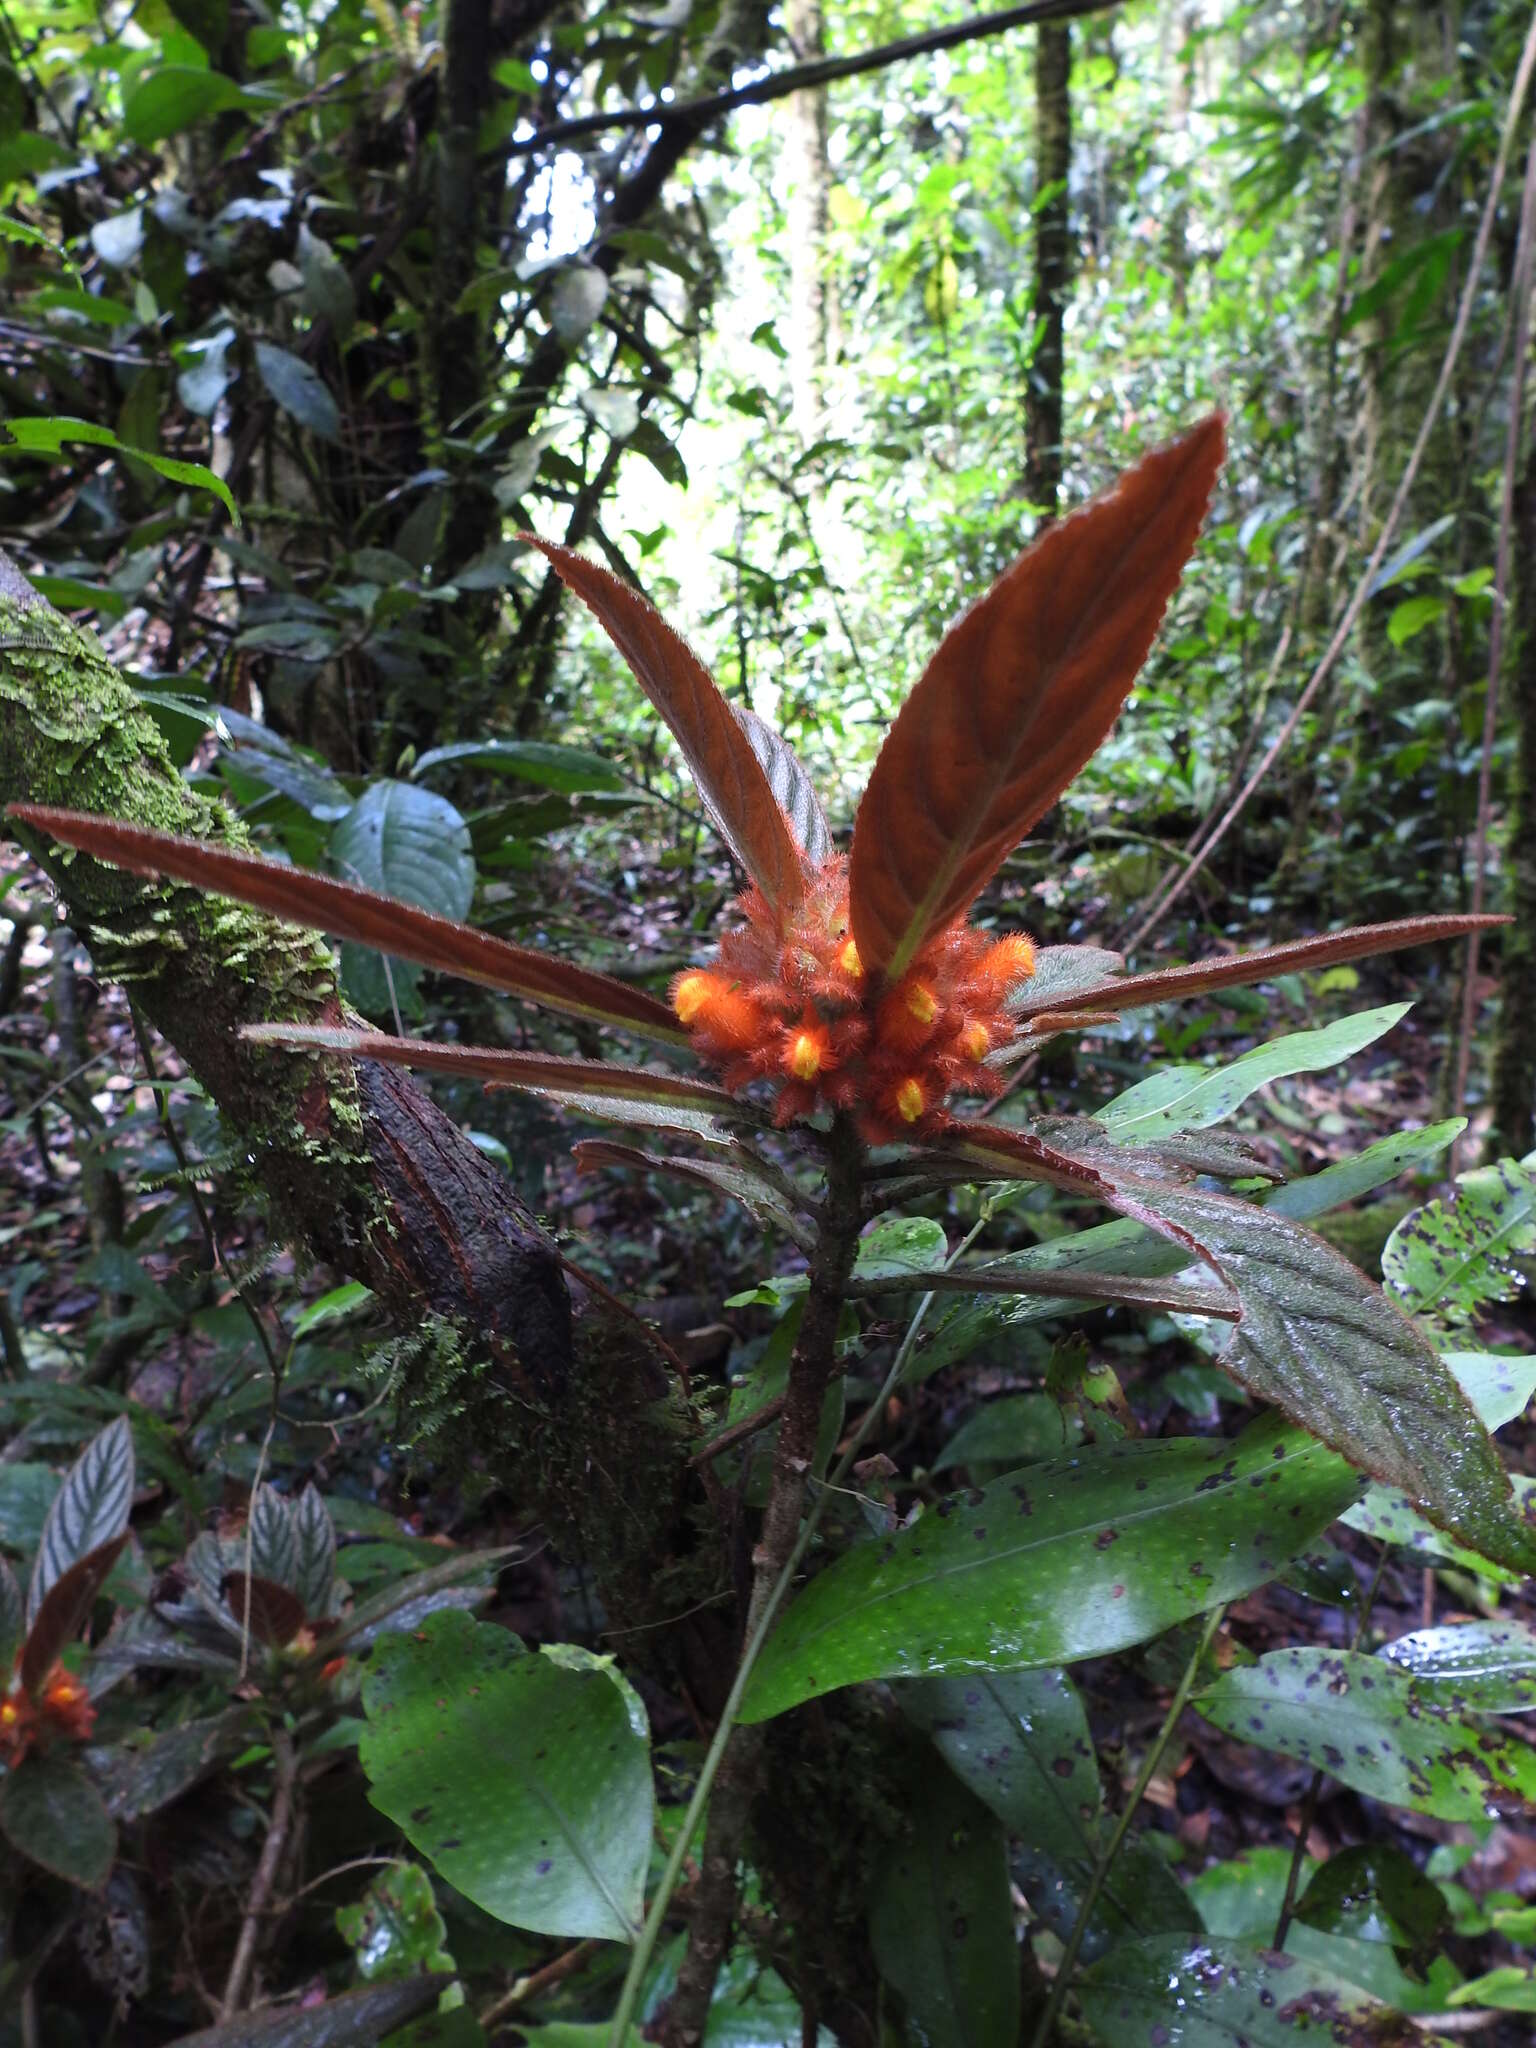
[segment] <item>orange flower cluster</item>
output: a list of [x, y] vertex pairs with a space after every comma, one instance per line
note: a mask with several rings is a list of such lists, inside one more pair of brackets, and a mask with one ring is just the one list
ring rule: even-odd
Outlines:
[[14, 1768], [32, 1748], [55, 1732], [79, 1743], [89, 1739], [97, 1714], [84, 1685], [60, 1664], [54, 1665], [39, 1695], [34, 1698], [17, 1688], [0, 1699], [0, 1760]]
[[1015, 1034], [1006, 1003], [1011, 988], [1035, 972], [1034, 943], [1022, 934], [997, 939], [958, 920], [929, 940], [897, 984], [870, 986], [849, 929], [847, 861], [836, 855], [820, 867], [790, 928], [781, 930], [763, 896], [752, 888], [738, 902], [744, 922], [721, 938], [716, 968], [684, 972], [672, 984], [671, 1001], [699, 1053], [734, 1091], [761, 1080], [777, 1083], [776, 1121], [782, 1126], [822, 1108], [857, 1110], [866, 1141], [879, 1144], [934, 1128], [948, 1094], [957, 1089], [995, 1095], [1004, 1083], [985, 1057]]

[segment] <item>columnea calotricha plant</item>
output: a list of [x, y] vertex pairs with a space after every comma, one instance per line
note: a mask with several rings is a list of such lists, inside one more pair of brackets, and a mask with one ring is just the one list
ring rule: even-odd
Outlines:
[[[1103, 1270], [1019, 1279], [1016, 1290], [1189, 1309], [1232, 1326], [1222, 1362], [1232, 1376], [1494, 1560], [1529, 1571], [1536, 1553], [1490, 1438], [1446, 1365], [1411, 1323], [1330, 1246], [1277, 1211], [1210, 1188], [1252, 1164], [1180, 1139], [1132, 1149], [1090, 1117], [1027, 1125], [958, 1112], [954, 1097], [999, 1095], [1020, 1056], [1055, 1033], [1095, 1029], [1127, 1009], [1445, 938], [1497, 919], [1421, 918], [1339, 932], [1243, 956], [1133, 976], [1101, 948], [1040, 945], [1018, 930], [980, 930], [966, 920], [981, 891], [1105, 738], [1129, 693], [1203, 522], [1224, 452], [1219, 414], [1142, 459], [1113, 489], [1047, 531], [950, 628], [891, 726], [842, 855], [803, 768], [777, 733], [727, 702], [690, 648], [630, 586], [568, 550], [528, 536], [601, 623], [677, 740], [700, 796], [749, 883], [713, 955], [675, 979], [668, 999], [401, 903], [219, 845], [42, 807], [17, 806], [12, 815], [87, 854], [143, 873], [162, 874], [698, 1059], [712, 1079], [661, 1067], [405, 1040], [335, 1022], [247, 1026], [258, 1042], [473, 1075], [643, 1128], [689, 1132], [704, 1155], [676, 1160], [605, 1142], [581, 1147], [583, 1161], [686, 1172], [747, 1200], [791, 1233], [808, 1258], [807, 1291], [788, 1377], [744, 1636], [758, 1647], [790, 1575], [840, 1323], [864, 1224], [914, 1191], [962, 1180], [1044, 1182], [1117, 1211], [1161, 1237], [1196, 1278]], [[699, 2025], [730, 1927], [742, 1808], [730, 1801], [711, 1811], [705, 1866], [727, 1875], [696, 1907], [678, 1993]], [[813, 1191], [774, 1152], [773, 1125], [821, 1172]], [[752, 1768], [754, 1727], [737, 1729], [738, 1772]]]

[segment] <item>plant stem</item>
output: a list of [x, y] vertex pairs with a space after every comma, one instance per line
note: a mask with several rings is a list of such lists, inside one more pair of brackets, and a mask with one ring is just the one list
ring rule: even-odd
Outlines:
[[1157, 1736], [1148, 1751], [1110, 1839], [1098, 1861], [1081, 1902], [1044, 2012], [1032, 2040], [1032, 2048], [1048, 2048], [1061, 2016], [1075, 1965], [1095, 1908], [1148, 1787], [1192, 1691], [1203, 1659], [1226, 1612], [1222, 1604], [1208, 1614], [1199, 1642], [1186, 1667]]
[[291, 1827], [298, 1774], [298, 1757], [293, 1743], [286, 1731], [280, 1728], [272, 1730], [271, 1745], [274, 1767], [274, 1795], [266, 1836], [256, 1870], [222, 2000], [222, 2021], [228, 2022], [239, 2012], [255, 1959], [262, 1918], [279, 1869]]
[[[903, 1378], [924, 1323], [937, 1295], [932, 1290], [921, 1296], [885, 1380], [807, 1515], [747, 1634], [743, 1652], [697, 1782], [633, 1954], [610, 2029], [607, 2048], [630, 2048], [628, 2033], [650, 1962], [688, 1851], [717, 1780], [733, 1735], [756, 1735], [756, 1730], [735, 1730], [735, 1719], [759, 1654], [826, 1509], [847, 1478]], [[990, 1217], [990, 1206], [984, 1206], [981, 1217], [949, 1256], [945, 1266], [952, 1266], [972, 1245]], [[851, 1213], [858, 1219], [857, 1201]]]

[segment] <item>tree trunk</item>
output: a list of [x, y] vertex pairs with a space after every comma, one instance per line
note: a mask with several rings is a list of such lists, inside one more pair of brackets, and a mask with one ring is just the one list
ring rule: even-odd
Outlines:
[[[253, 1048], [237, 1035], [242, 1024], [272, 1020], [338, 1022], [344, 1015], [329, 948], [315, 937], [183, 886], [131, 876], [26, 834], [103, 976], [116, 979], [204, 1085], [273, 1205], [276, 1223], [330, 1264], [373, 1288], [404, 1338], [396, 1348], [401, 1411], [413, 1440], [446, 1457], [481, 1459], [546, 1525], [566, 1556], [589, 1565], [613, 1611], [656, 1622], [722, 1590], [718, 1545], [699, 1542], [703, 1502], [687, 1471], [694, 1423], [643, 1325], [600, 1298], [569, 1287], [557, 1247], [490, 1164], [416, 1083], [396, 1069]], [[0, 805], [20, 800], [61, 805], [240, 846], [246, 834], [227, 810], [192, 791], [174, 768], [155, 723], [91, 636], [59, 617], [0, 554]]]
[[[788, 186], [786, 221], [790, 267], [789, 363], [793, 428], [805, 448], [822, 438], [825, 429], [824, 382], [827, 365], [827, 288], [825, 257], [830, 171], [827, 150], [827, 94], [824, 86], [789, 94], [784, 105], [784, 160]], [[797, 62], [811, 61], [824, 55], [822, 0], [786, 0], [784, 23]]]
[[1071, 28], [1066, 22], [1041, 24], [1036, 33], [1036, 134], [1035, 279], [1032, 306], [1036, 334], [1025, 397], [1026, 495], [1041, 509], [1043, 525], [1056, 516], [1062, 479], [1064, 318], [1071, 278], [1069, 183], [1071, 160]]
[[1532, 433], [1515, 502], [1514, 562], [1518, 581], [1514, 599], [1514, 658], [1506, 672], [1516, 733], [1516, 779], [1505, 858], [1515, 923], [1502, 935], [1500, 961], [1500, 1007], [1493, 1057], [1493, 1130], [1489, 1149], [1523, 1158], [1536, 1144], [1536, 435]]

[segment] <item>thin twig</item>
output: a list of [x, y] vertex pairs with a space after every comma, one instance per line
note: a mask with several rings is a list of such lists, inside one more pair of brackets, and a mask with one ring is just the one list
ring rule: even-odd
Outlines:
[[267, 1832], [252, 1885], [223, 1996], [221, 2018], [227, 2024], [241, 2008], [253, 1966], [266, 1902], [275, 1882], [292, 1823], [298, 1774], [298, 1758], [291, 1739], [284, 1729], [272, 1730], [271, 1745], [274, 1763], [274, 1792]]
[[540, 1968], [517, 1979], [506, 1992], [484, 2007], [478, 2015], [480, 2028], [488, 2029], [517, 2008], [574, 1973], [598, 1950], [599, 1944], [594, 1938], [578, 1943]]

